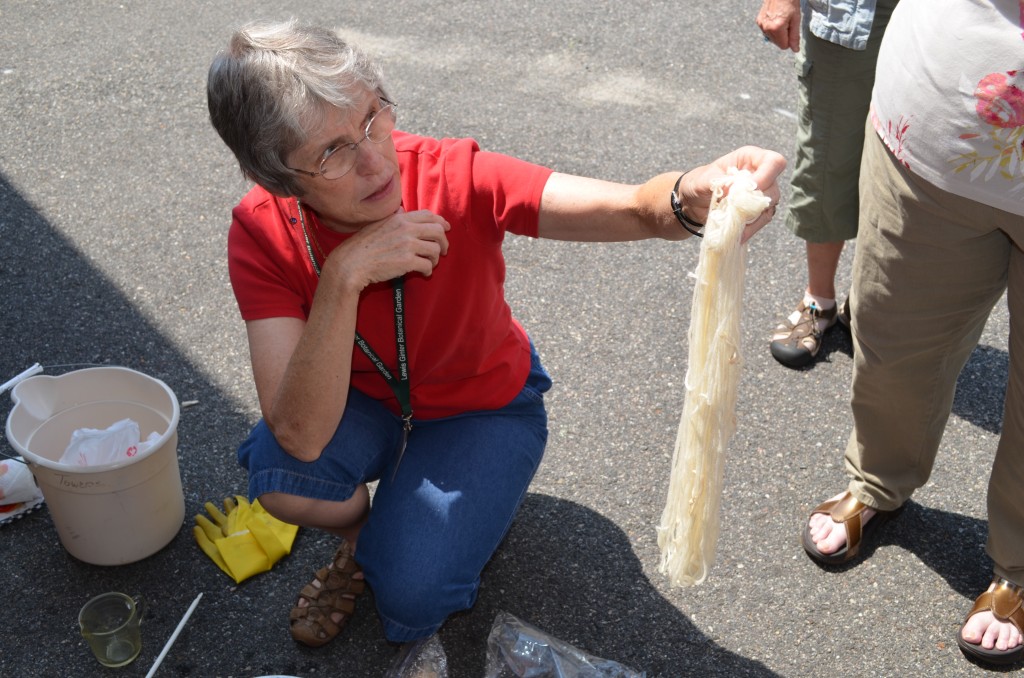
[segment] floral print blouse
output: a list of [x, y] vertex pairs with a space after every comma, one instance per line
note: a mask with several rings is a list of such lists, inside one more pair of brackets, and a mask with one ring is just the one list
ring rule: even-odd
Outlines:
[[908, 169], [943, 190], [1017, 214], [1024, 215], [1024, 0], [902, 0], [893, 14], [880, 50], [871, 110], [871, 124], [895, 157]]

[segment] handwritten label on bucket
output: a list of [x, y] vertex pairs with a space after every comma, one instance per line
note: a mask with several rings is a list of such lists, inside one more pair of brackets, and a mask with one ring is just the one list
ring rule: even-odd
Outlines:
[[100, 489], [106, 487], [106, 483], [101, 481], [84, 479], [79, 475], [70, 476], [61, 474], [56, 474], [57, 486], [70, 489], [83, 490]]

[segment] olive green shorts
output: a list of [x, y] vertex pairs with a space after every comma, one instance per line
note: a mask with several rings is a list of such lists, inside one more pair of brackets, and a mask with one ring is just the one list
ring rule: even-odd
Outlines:
[[809, 242], [823, 243], [844, 241], [856, 237], [858, 220], [858, 178], [865, 130], [880, 43], [896, 0], [879, 0], [866, 50], [859, 51], [837, 45], [809, 34], [805, 29], [801, 37], [801, 49], [797, 62], [799, 102], [797, 142], [786, 226], [796, 235]]

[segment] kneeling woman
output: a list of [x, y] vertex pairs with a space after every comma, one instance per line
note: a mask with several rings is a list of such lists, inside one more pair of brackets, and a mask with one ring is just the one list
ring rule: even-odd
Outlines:
[[[777, 201], [782, 156], [749, 146], [687, 173], [666, 172], [637, 187], [566, 175], [510, 157], [481, 151], [472, 139], [429, 139], [395, 130], [398, 106], [387, 92], [377, 66], [330, 31], [292, 23], [249, 26], [237, 32], [209, 69], [208, 98], [211, 121], [255, 186], [234, 210], [228, 242], [231, 282], [246, 326], [255, 383], [263, 418], [239, 450], [239, 460], [249, 473], [249, 494], [280, 520], [337, 533], [343, 540], [334, 558], [302, 592], [290, 618], [292, 636], [306, 645], [321, 646], [337, 634], [353, 609], [352, 598], [367, 585], [371, 587], [387, 639], [405, 643], [433, 635], [451, 613], [473, 606], [482, 569], [501, 542], [541, 460], [548, 432], [542, 394], [552, 385], [527, 334], [512, 316], [503, 294], [505, 267], [501, 247], [505, 233], [577, 241], [680, 240], [699, 230], [710, 202], [710, 181], [732, 166], [753, 171], [760, 189]], [[770, 219], [768, 212], [747, 227], [747, 238]], [[379, 480], [371, 503], [366, 483]]]

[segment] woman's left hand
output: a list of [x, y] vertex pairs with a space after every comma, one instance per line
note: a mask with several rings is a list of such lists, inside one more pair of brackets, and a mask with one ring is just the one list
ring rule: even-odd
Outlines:
[[754, 221], [745, 227], [742, 241], [745, 242], [770, 221], [774, 215], [781, 195], [778, 179], [787, 164], [785, 158], [779, 153], [753, 146], [744, 146], [706, 165], [688, 171], [680, 183], [679, 195], [681, 202], [687, 206], [687, 214], [692, 218], [702, 223], [706, 222], [712, 196], [711, 180], [726, 176], [730, 167], [751, 172], [759, 190], [772, 200], [770, 206]]

